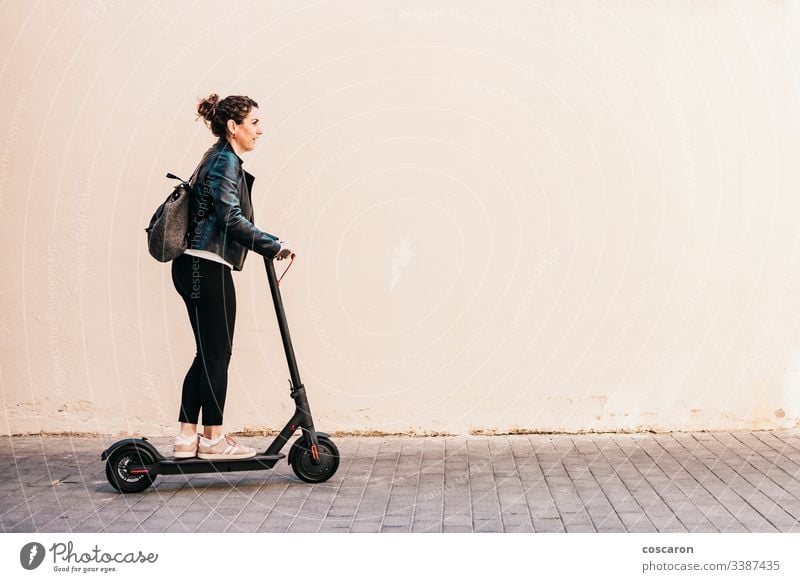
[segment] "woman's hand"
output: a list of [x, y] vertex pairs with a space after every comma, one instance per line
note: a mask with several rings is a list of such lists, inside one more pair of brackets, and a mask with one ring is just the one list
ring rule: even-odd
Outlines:
[[279, 242], [281, 246], [276, 256], [276, 260], [281, 260], [285, 258], [292, 258], [292, 259], [296, 256], [294, 251], [292, 249], [290, 244], [286, 241], [281, 240]]

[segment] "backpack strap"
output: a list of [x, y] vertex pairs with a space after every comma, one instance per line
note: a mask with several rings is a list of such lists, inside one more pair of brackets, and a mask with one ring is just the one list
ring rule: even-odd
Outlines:
[[170, 172], [167, 172], [166, 177], [170, 179], [176, 179], [183, 183], [190, 186], [192, 181], [195, 177], [199, 170], [202, 165], [202, 161], [198, 165], [188, 181], [184, 180], [178, 176]]

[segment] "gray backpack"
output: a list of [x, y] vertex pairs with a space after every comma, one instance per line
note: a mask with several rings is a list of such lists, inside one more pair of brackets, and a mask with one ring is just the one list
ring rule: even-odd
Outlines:
[[149, 226], [145, 229], [147, 236], [148, 249], [151, 255], [160, 262], [169, 262], [181, 255], [188, 248], [189, 234], [189, 201], [192, 194], [192, 187], [190, 183], [171, 173], [167, 173], [165, 177], [181, 181], [161, 205], [157, 208], [150, 221]]

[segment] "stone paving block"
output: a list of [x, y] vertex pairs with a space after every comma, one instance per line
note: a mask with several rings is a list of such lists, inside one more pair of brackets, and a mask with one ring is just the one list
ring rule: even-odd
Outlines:
[[473, 523], [473, 527], [472, 531], [486, 533], [499, 533], [504, 531], [503, 523], [501, 519], [475, 519]]
[[501, 513], [504, 515], [522, 515], [529, 516], [530, 512], [528, 506], [522, 503], [516, 503], [501, 507]]
[[431, 508], [440, 507], [444, 504], [444, 496], [442, 492], [436, 491], [420, 491], [416, 499], [415, 504], [417, 506], [427, 506]]
[[89, 519], [76, 523], [70, 523], [70, 531], [78, 533], [90, 533], [104, 531], [105, 523], [96, 519]]
[[311, 521], [297, 520], [288, 527], [288, 533], [316, 533], [319, 528], [319, 521]]
[[503, 525], [507, 526], [525, 524], [529, 524], [533, 525], [533, 520], [530, 515], [518, 513], [513, 515], [501, 514], [499, 518], [503, 520]]
[[443, 512], [445, 515], [457, 513], [466, 511], [470, 511], [471, 504], [468, 496], [465, 496], [458, 502], [454, 500], [450, 500], [445, 502]]
[[559, 513], [555, 505], [550, 507], [534, 508], [530, 508], [530, 514], [532, 518], [537, 519], [555, 519], [559, 518]]
[[[341, 498], [336, 497], [329, 505], [332, 509], [349, 508], [354, 508], [358, 506], [361, 500], [361, 499], [357, 497]], [[296, 507], [300, 507], [305, 504], [296, 503]], [[288, 503], [292, 504], [292, 501], [284, 501], [284, 504]]]
[[377, 533], [381, 531], [381, 521], [354, 521], [349, 531], [356, 533]]
[[412, 521], [412, 516], [402, 516], [386, 515], [382, 521], [382, 527], [393, 526], [401, 527], [406, 527], [410, 528]]
[[357, 507], [348, 507], [346, 508], [332, 508], [327, 512], [326, 517], [327, 518], [341, 519], [342, 518], [351, 518], [355, 516], [357, 511]]
[[451, 515], [445, 515], [442, 523], [446, 526], [465, 526], [472, 527], [472, 516], [468, 514], [455, 514]]
[[500, 516], [499, 510], [485, 509], [473, 509], [473, 514], [474, 519], [479, 520], [488, 520], [496, 518]]
[[584, 506], [579, 502], [573, 501], [567, 502], [569, 503], [556, 501], [556, 508], [559, 514], [563, 515], [566, 514], [574, 514], [580, 512], [584, 510]]
[[563, 523], [560, 518], [533, 518], [534, 532], [549, 533], [560, 533], [566, 531]]
[[522, 523], [514, 524], [504, 524], [504, 532], [509, 533], [534, 533], [535, 531], [532, 523], [528, 522], [526, 523]]
[[388, 518], [390, 517], [398, 519], [405, 519], [409, 521], [413, 519], [414, 512], [415, 512], [413, 507], [405, 509], [396, 511], [387, 510], [384, 515]]
[[435, 521], [431, 520], [429, 521], [414, 521], [412, 525], [412, 533], [442, 533], [442, 524], [439, 520]]
[[291, 524], [286, 522], [266, 520], [265, 522], [261, 524], [258, 528], [257, 533], [286, 533]]
[[125, 518], [120, 518], [106, 525], [105, 530], [106, 532], [117, 533], [129, 533], [133, 531], [141, 525], [141, 521]]
[[576, 511], [578, 512], [566, 513], [561, 513], [560, 517], [562, 522], [565, 526], [570, 525], [592, 525], [592, 521], [588, 514], [584, 511]]
[[386, 507], [382, 504], [363, 504], [358, 507], [355, 515], [356, 519], [370, 519], [383, 516], [386, 512]]
[[[324, 516], [329, 511], [332, 506], [332, 502], [307, 502], [297, 509], [301, 515], [315, 515]], [[245, 513], [249, 510], [246, 510], [242, 513]]]
[[55, 520], [47, 524], [42, 527], [37, 527], [36, 531], [47, 533], [65, 533], [73, 531], [70, 524], [65, 520]]
[[165, 515], [158, 515], [154, 514], [141, 521], [142, 525], [146, 526], [154, 531], [161, 531], [173, 523], [177, 519], [175, 516]]
[[409, 508], [414, 506], [416, 500], [415, 496], [398, 496], [390, 495], [388, 502], [389, 507], [398, 509], [405, 508]]
[[595, 531], [598, 533], [626, 533], [627, 531], [624, 525], [619, 520], [614, 522], [605, 522], [597, 525]]
[[465, 526], [460, 526], [444, 524], [442, 528], [442, 533], [470, 533], [474, 531], [471, 525]]
[[317, 531], [321, 533], [347, 533], [351, 530], [349, 525], [335, 524], [336, 523], [323, 522], [320, 527]]
[[488, 491], [494, 491], [496, 487], [494, 480], [481, 478], [479, 479], [472, 479], [470, 482], [470, 488], [472, 491], [484, 493]]

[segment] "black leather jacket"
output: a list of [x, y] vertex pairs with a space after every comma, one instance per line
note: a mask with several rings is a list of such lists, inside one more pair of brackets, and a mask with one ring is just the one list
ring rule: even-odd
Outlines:
[[272, 259], [280, 249], [278, 238], [255, 227], [250, 192], [255, 178], [243, 169], [241, 159], [234, 151], [224, 136], [207, 150], [190, 182], [193, 187], [193, 195], [190, 200], [190, 225], [189, 248], [210, 251], [220, 256], [234, 267], [237, 272], [242, 269], [248, 249]]

